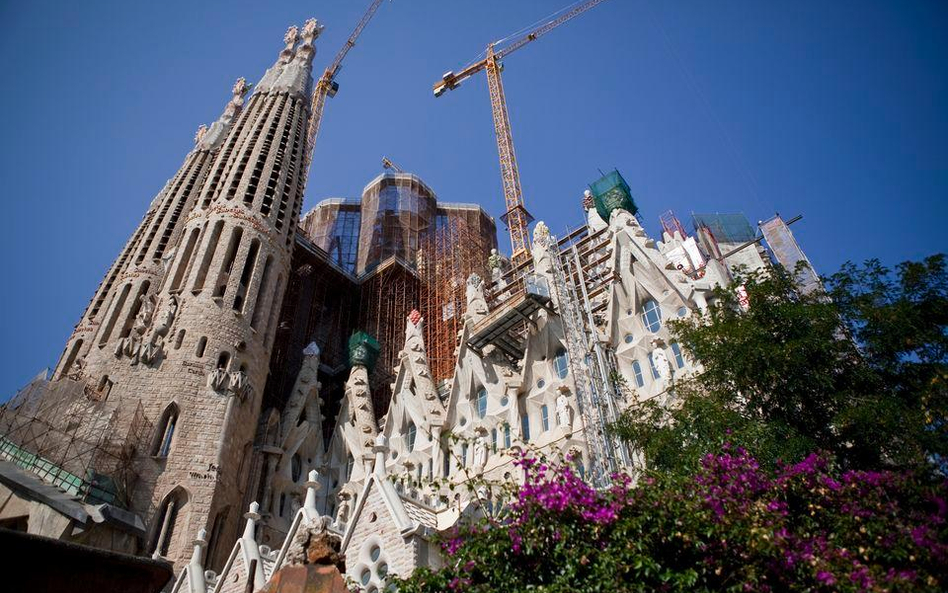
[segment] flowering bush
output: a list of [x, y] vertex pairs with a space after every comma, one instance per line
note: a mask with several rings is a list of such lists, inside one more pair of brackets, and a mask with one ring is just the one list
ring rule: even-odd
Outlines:
[[948, 585], [948, 486], [905, 473], [886, 472], [836, 471], [828, 458], [814, 454], [799, 463], [767, 472], [743, 449], [726, 446], [720, 453], [703, 457], [699, 470], [689, 477], [645, 477], [636, 485], [624, 474], [615, 474], [611, 488], [597, 491], [577, 476], [569, 465], [550, 465], [527, 456], [518, 462], [526, 477], [504, 520], [471, 524], [443, 537], [444, 567], [439, 570], [422, 569], [397, 584], [401, 592], [572, 591], [944, 591]]

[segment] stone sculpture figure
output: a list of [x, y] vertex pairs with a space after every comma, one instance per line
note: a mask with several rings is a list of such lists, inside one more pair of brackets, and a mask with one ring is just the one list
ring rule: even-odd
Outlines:
[[139, 335], [143, 335], [151, 323], [156, 306], [155, 297], [142, 295], [139, 299], [141, 303], [134, 327], [134, 329]]
[[652, 351], [652, 360], [655, 367], [663, 384], [667, 385], [671, 378], [671, 367], [663, 348], [659, 347]]
[[556, 400], [556, 410], [558, 425], [563, 428], [569, 429], [571, 426], [571, 416], [572, 412], [565, 390], [561, 390]]
[[484, 292], [484, 288], [483, 281], [479, 275], [473, 273], [468, 278], [466, 285], [466, 294], [467, 310], [468, 314], [473, 314], [478, 317], [488, 314], [488, 309]]
[[473, 459], [475, 468], [481, 470], [486, 466], [488, 449], [485, 435], [481, 432], [475, 439], [473, 450]]

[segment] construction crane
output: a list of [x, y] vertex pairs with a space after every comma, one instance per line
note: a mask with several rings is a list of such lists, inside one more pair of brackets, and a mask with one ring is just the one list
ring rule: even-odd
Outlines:
[[383, 0], [373, 0], [359, 22], [333, 60], [320, 77], [315, 86], [311, 101], [311, 113], [308, 128], [304, 170], [304, 183], [308, 176], [316, 140], [319, 130], [326, 98], [336, 96], [339, 86], [335, 79], [341, 68], [343, 60], [354, 45], [364, 29], [375, 14]]
[[439, 97], [447, 91], [457, 88], [463, 81], [482, 70], [486, 69], [506, 206], [506, 211], [502, 218], [509, 230], [512, 250], [511, 258], [514, 264], [519, 264], [530, 256], [529, 248], [528, 225], [532, 218], [524, 205], [518, 166], [514, 150], [510, 123], [501, 76], [503, 58], [573, 18], [591, 9], [606, 0], [588, 0], [577, 4], [556, 17], [511, 40], [490, 43], [487, 47], [486, 57], [470, 64], [457, 73], [449, 71], [433, 87], [435, 96]]
[[403, 169], [402, 169], [389, 159], [383, 155], [382, 160], [382, 164], [384, 169], [389, 169], [397, 173], [404, 173]]

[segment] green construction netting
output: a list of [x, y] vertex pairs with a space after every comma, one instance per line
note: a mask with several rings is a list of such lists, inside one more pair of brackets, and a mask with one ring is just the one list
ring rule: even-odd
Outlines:
[[598, 214], [604, 221], [608, 221], [612, 211], [616, 209], [623, 209], [634, 215], [639, 211], [633, 199], [629, 186], [618, 171], [614, 170], [589, 185]]
[[713, 213], [711, 214], [692, 214], [695, 228], [707, 228], [718, 242], [733, 243], [742, 243], [756, 238], [756, 231], [743, 213]]
[[381, 349], [378, 341], [368, 333], [360, 331], [355, 333], [350, 337], [348, 345], [349, 349], [349, 361], [351, 366], [363, 366], [371, 371], [376, 363]]

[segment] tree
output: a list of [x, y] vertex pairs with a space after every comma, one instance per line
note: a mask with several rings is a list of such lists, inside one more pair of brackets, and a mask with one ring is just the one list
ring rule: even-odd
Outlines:
[[745, 447], [766, 467], [775, 468], [780, 461], [796, 462], [815, 450], [830, 452], [844, 467], [867, 469], [899, 467], [931, 467], [932, 460], [948, 454], [948, 396], [948, 277], [944, 255], [934, 255], [922, 261], [899, 264], [894, 274], [874, 259], [859, 267], [849, 263], [826, 280], [827, 293], [799, 294], [790, 274], [778, 268], [742, 279], [751, 305], [746, 310], [739, 305], [734, 286], [718, 290], [707, 315], [672, 323], [673, 334], [702, 369], [698, 374], [675, 385], [676, 403], [668, 409], [651, 400], [631, 406], [614, 428], [618, 434], [644, 453], [650, 469], [680, 473], [693, 473], [703, 455], [729, 442]]

